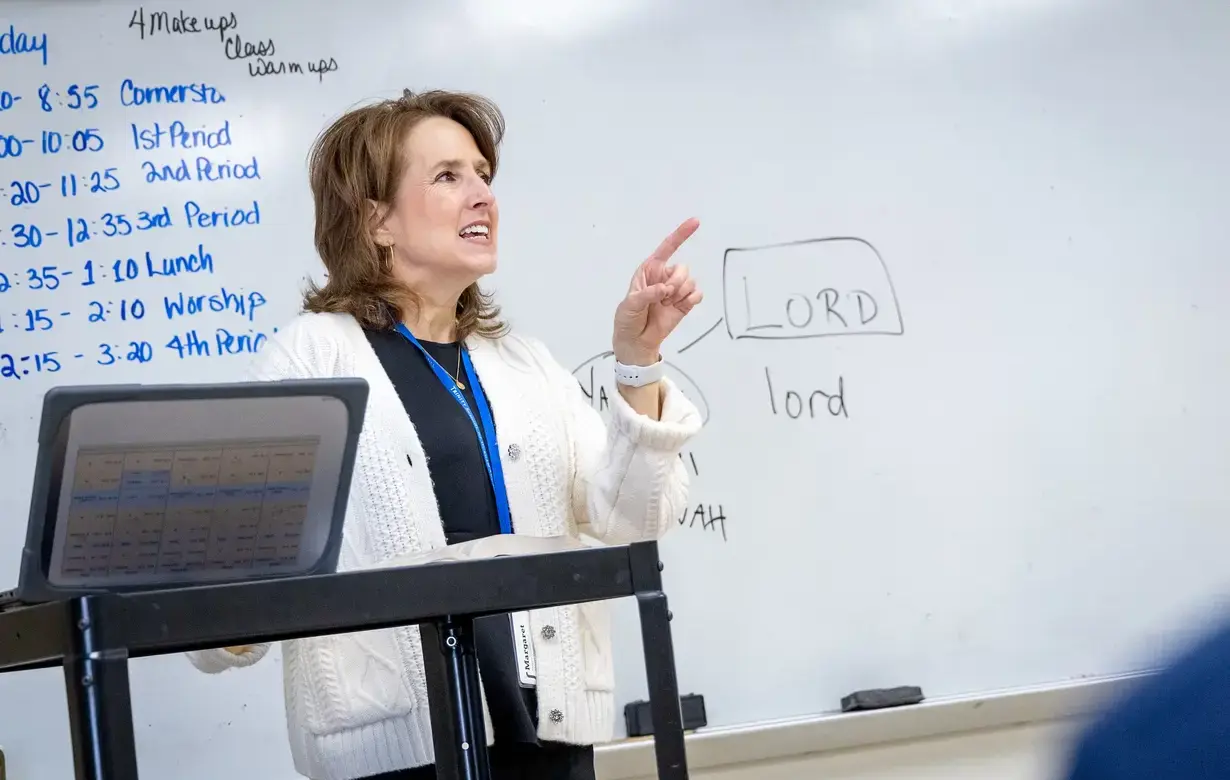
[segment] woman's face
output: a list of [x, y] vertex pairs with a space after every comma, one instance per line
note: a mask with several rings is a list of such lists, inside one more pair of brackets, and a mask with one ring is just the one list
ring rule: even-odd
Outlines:
[[483, 275], [494, 272], [497, 262], [498, 208], [490, 186], [490, 167], [467, 130], [452, 119], [432, 117], [418, 123], [404, 141], [407, 162], [393, 202], [377, 232], [377, 243], [393, 244], [397, 275], [421, 296], [455, 296]]

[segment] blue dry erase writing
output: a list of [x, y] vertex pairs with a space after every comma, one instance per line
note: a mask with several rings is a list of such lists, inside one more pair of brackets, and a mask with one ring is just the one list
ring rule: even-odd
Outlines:
[[[147, 364], [155, 360], [240, 357], [256, 354], [278, 328], [265, 330], [256, 325], [270, 303], [264, 291], [223, 286], [180, 287], [185, 282], [214, 276], [218, 269], [214, 255], [203, 241], [180, 247], [139, 245], [165, 230], [220, 230], [261, 225], [261, 204], [254, 198], [216, 202], [191, 189], [173, 203], [124, 198], [134, 186], [182, 183], [207, 184], [261, 181], [263, 170], [256, 154], [231, 153], [237, 130], [230, 116], [196, 116], [197, 107], [224, 106], [228, 96], [216, 85], [200, 79], [183, 81], [130, 77], [103, 84], [50, 78], [25, 85], [3, 84], [0, 95], [0, 163], [11, 163], [0, 187], [0, 205], [15, 209], [0, 225], [0, 244], [14, 255], [0, 274], [0, 334], [36, 340], [0, 344], [0, 380], [27, 380], [78, 365], [104, 367]], [[202, 18], [187, 13], [137, 10], [129, 23], [142, 37], [204, 33], [218, 36], [231, 59], [254, 60], [275, 55], [274, 41], [249, 41], [239, 37], [236, 14]], [[48, 62], [49, 36], [10, 24], [0, 27], [0, 60], [22, 56]], [[131, 161], [111, 157], [130, 143], [137, 154], [175, 150], [174, 156]], [[128, 115], [115, 136], [99, 118], [104, 110], [124, 109]], [[150, 328], [182, 320], [201, 325], [151, 337]], [[333, 71], [337, 64], [322, 60], [304, 72]], [[87, 343], [62, 346], [59, 340], [70, 335]], [[8, 116], [35, 120], [34, 125], [13, 125]], [[157, 113], [188, 111], [185, 117], [160, 117]], [[71, 206], [57, 214], [56, 201], [71, 200]], [[217, 318], [230, 318], [237, 325], [219, 328]], [[161, 290], [145, 287], [151, 281], [165, 286]]]
[[[251, 355], [257, 353], [271, 335], [251, 329], [241, 332], [225, 328], [216, 328], [212, 334], [203, 335], [194, 328], [183, 334], [175, 334], [165, 345], [179, 359], [206, 357], [220, 357], [236, 355]], [[278, 329], [274, 327], [270, 333], [276, 333]]]
[[75, 111], [92, 111], [100, 105], [99, 91], [101, 86], [94, 84], [69, 84], [60, 88], [44, 82], [37, 90], [37, 95], [40, 109], [46, 113], [50, 113], [59, 108]]
[[14, 109], [21, 100], [21, 96], [7, 90], [0, 90], [0, 113]]
[[254, 320], [259, 309], [266, 305], [267, 299], [262, 293], [254, 291], [235, 291], [222, 287], [219, 291], [203, 294], [186, 294], [182, 291], [172, 295], [163, 296], [163, 304], [167, 320], [188, 317], [204, 313], [232, 313], [245, 318], [250, 321]]
[[208, 183], [228, 181], [250, 181], [261, 180], [260, 167], [257, 159], [255, 155], [247, 159], [238, 161], [227, 159], [222, 160], [199, 156], [192, 160], [181, 159], [176, 163], [167, 163], [157, 164], [151, 161], [144, 161], [141, 165], [147, 183], [178, 182], [201, 182]]
[[149, 85], [139, 84], [129, 77], [122, 81], [119, 90], [119, 99], [122, 106], [128, 107], [162, 105], [186, 105], [190, 104], [213, 105], [226, 103], [226, 97], [219, 89], [206, 83], [193, 83], [162, 85]]
[[218, 209], [207, 209], [191, 199], [184, 204], [183, 210], [188, 227], [208, 229], [213, 228], [224, 228], [260, 225], [261, 217], [259, 204], [256, 200], [252, 201], [250, 206], [244, 205], [225, 207]]
[[189, 150], [214, 150], [232, 145], [231, 125], [229, 119], [219, 123], [190, 126], [179, 120], [165, 124], [156, 121], [145, 125], [130, 123], [130, 130], [134, 151], [150, 151], [165, 148]]
[[17, 30], [14, 24], [9, 24], [7, 29], [0, 28], [0, 57], [9, 56], [34, 55], [40, 59], [43, 66], [48, 65], [48, 37], [46, 33], [33, 33]]

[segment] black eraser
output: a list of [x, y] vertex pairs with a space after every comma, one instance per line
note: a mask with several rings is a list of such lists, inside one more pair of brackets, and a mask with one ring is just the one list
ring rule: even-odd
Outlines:
[[917, 686], [901, 686], [890, 688], [858, 691], [846, 696], [841, 699], [841, 712], [850, 712], [881, 709], [909, 705], [918, 704], [925, 699], [921, 688]]
[[[629, 703], [625, 706], [625, 718], [628, 737], [653, 736], [653, 727], [650, 701], [637, 701]], [[685, 694], [680, 697], [683, 731], [692, 731], [707, 726], [707, 714], [703, 695], [693, 694]]]

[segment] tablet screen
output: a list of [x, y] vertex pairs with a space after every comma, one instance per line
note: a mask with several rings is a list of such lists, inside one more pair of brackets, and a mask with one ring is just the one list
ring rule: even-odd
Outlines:
[[205, 583], [307, 571], [318, 560], [328, 540], [348, 430], [347, 410], [339, 400], [318, 396], [95, 403], [76, 408], [70, 417], [57, 508], [56, 532], [49, 569], [49, 583], [59, 587]]

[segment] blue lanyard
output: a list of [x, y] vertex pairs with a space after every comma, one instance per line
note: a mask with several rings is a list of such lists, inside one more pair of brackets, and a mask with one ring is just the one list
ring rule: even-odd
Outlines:
[[437, 378], [451, 394], [470, 420], [476, 434], [496, 501], [501, 533], [508, 534], [512, 533], [511, 517], [494, 423], [487, 400], [474, 370], [469, 353], [459, 346], [467, 380], [473, 390], [478, 411], [477, 419], [463, 394], [452, 377], [425, 349], [405, 325], [399, 323], [396, 327], [397, 331], [424, 355]]

